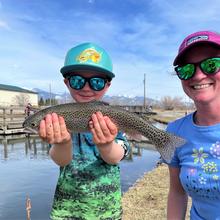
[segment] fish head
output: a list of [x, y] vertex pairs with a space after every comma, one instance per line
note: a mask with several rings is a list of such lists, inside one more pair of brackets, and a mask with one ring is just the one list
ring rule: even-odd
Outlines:
[[27, 117], [23, 123], [23, 127], [25, 132], [30, 133], [30, 132], [33, 133], [38, 133], [39, 125], [40, 125], [40, 121], [44, 118], [45, 114], [41, 114], [43, 113], [40, 111], [34, 114]]

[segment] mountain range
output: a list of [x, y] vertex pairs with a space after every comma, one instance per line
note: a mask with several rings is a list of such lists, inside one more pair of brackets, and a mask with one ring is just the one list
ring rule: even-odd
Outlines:
[[[117, 95], [112, 96], [108, 95], [106, 95], [103, 97], [103, 101], [113, 104], [118, 105], [143, 105], [144, 101], [144, 97], [142, 96], [129, 97], [121, 95]], [[31, 90], [34, 91], [38, 93], [39, 99], [42, 98], [45, 100], [48, 99], [54, 99], [58, 100], [59, 103], [65, 103], [73, 101], [69, 93], [65, 93], [61, 94], [52, 93], [42, 90], [38, 88], [35, 88]], [[158, 103], [158, 101], [153, 99], [147, 98], [146, 99], [146, 103], [149, 107], [149, 105], [153, 105]]]

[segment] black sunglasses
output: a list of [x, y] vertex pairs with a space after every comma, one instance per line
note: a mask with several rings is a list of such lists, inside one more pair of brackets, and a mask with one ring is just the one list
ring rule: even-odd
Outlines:
[[214, 58], [209, 58], [201, 61], [197, 63], [189, 63], [184, 65], [180, 65], [174, 68], [177, 74], [177, 76], [182, 80], [187, 80], [193, 77], [196, 71], [196, 66], [199, 66], [202, 72], [207, 75], [213, 75], [219, 72], [220, 68], [220, 58], [218, 57], [212, 57]]
[[89, 78], [83, 77], [79, 75], [69, 75], [71, 76], [67, 76], [67, 78], [69, 82], [70, 87], [76, 90], [80, 90], [81, 89], [85, 86], [86, 82], [88, 82], [91, 89], [96, 90], [94, 91], [99, 91], [103, 90], [107, 82], [107, 81], [111, 81], [109, 79], [100, 77], [99, 76], [95, 77], [91, 77]]

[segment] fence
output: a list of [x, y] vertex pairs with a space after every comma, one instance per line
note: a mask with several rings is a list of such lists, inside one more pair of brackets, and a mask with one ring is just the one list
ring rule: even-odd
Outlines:
[[0, 134], [7, 134], [18, 133], [23, 132], [23, 128], [22, 124], [24, 120], [26, 115], [23, 107], [0, 107]]

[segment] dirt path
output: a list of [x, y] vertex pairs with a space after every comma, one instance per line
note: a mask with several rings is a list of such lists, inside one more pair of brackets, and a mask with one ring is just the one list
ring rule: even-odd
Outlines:
[[[152, 171], [144, 175], [144, 177], [137, 181], [134, 186], [129, 189], [123, 196], [122, 200], [123, 208], [123, 220], [166, 220], [166, 208], [167, 196], [169, 184], [169, 178], [168, 169], [166, 165], [161, 165]], [[187, 213], [187, 219], [189, 219], [189, 214]]]

